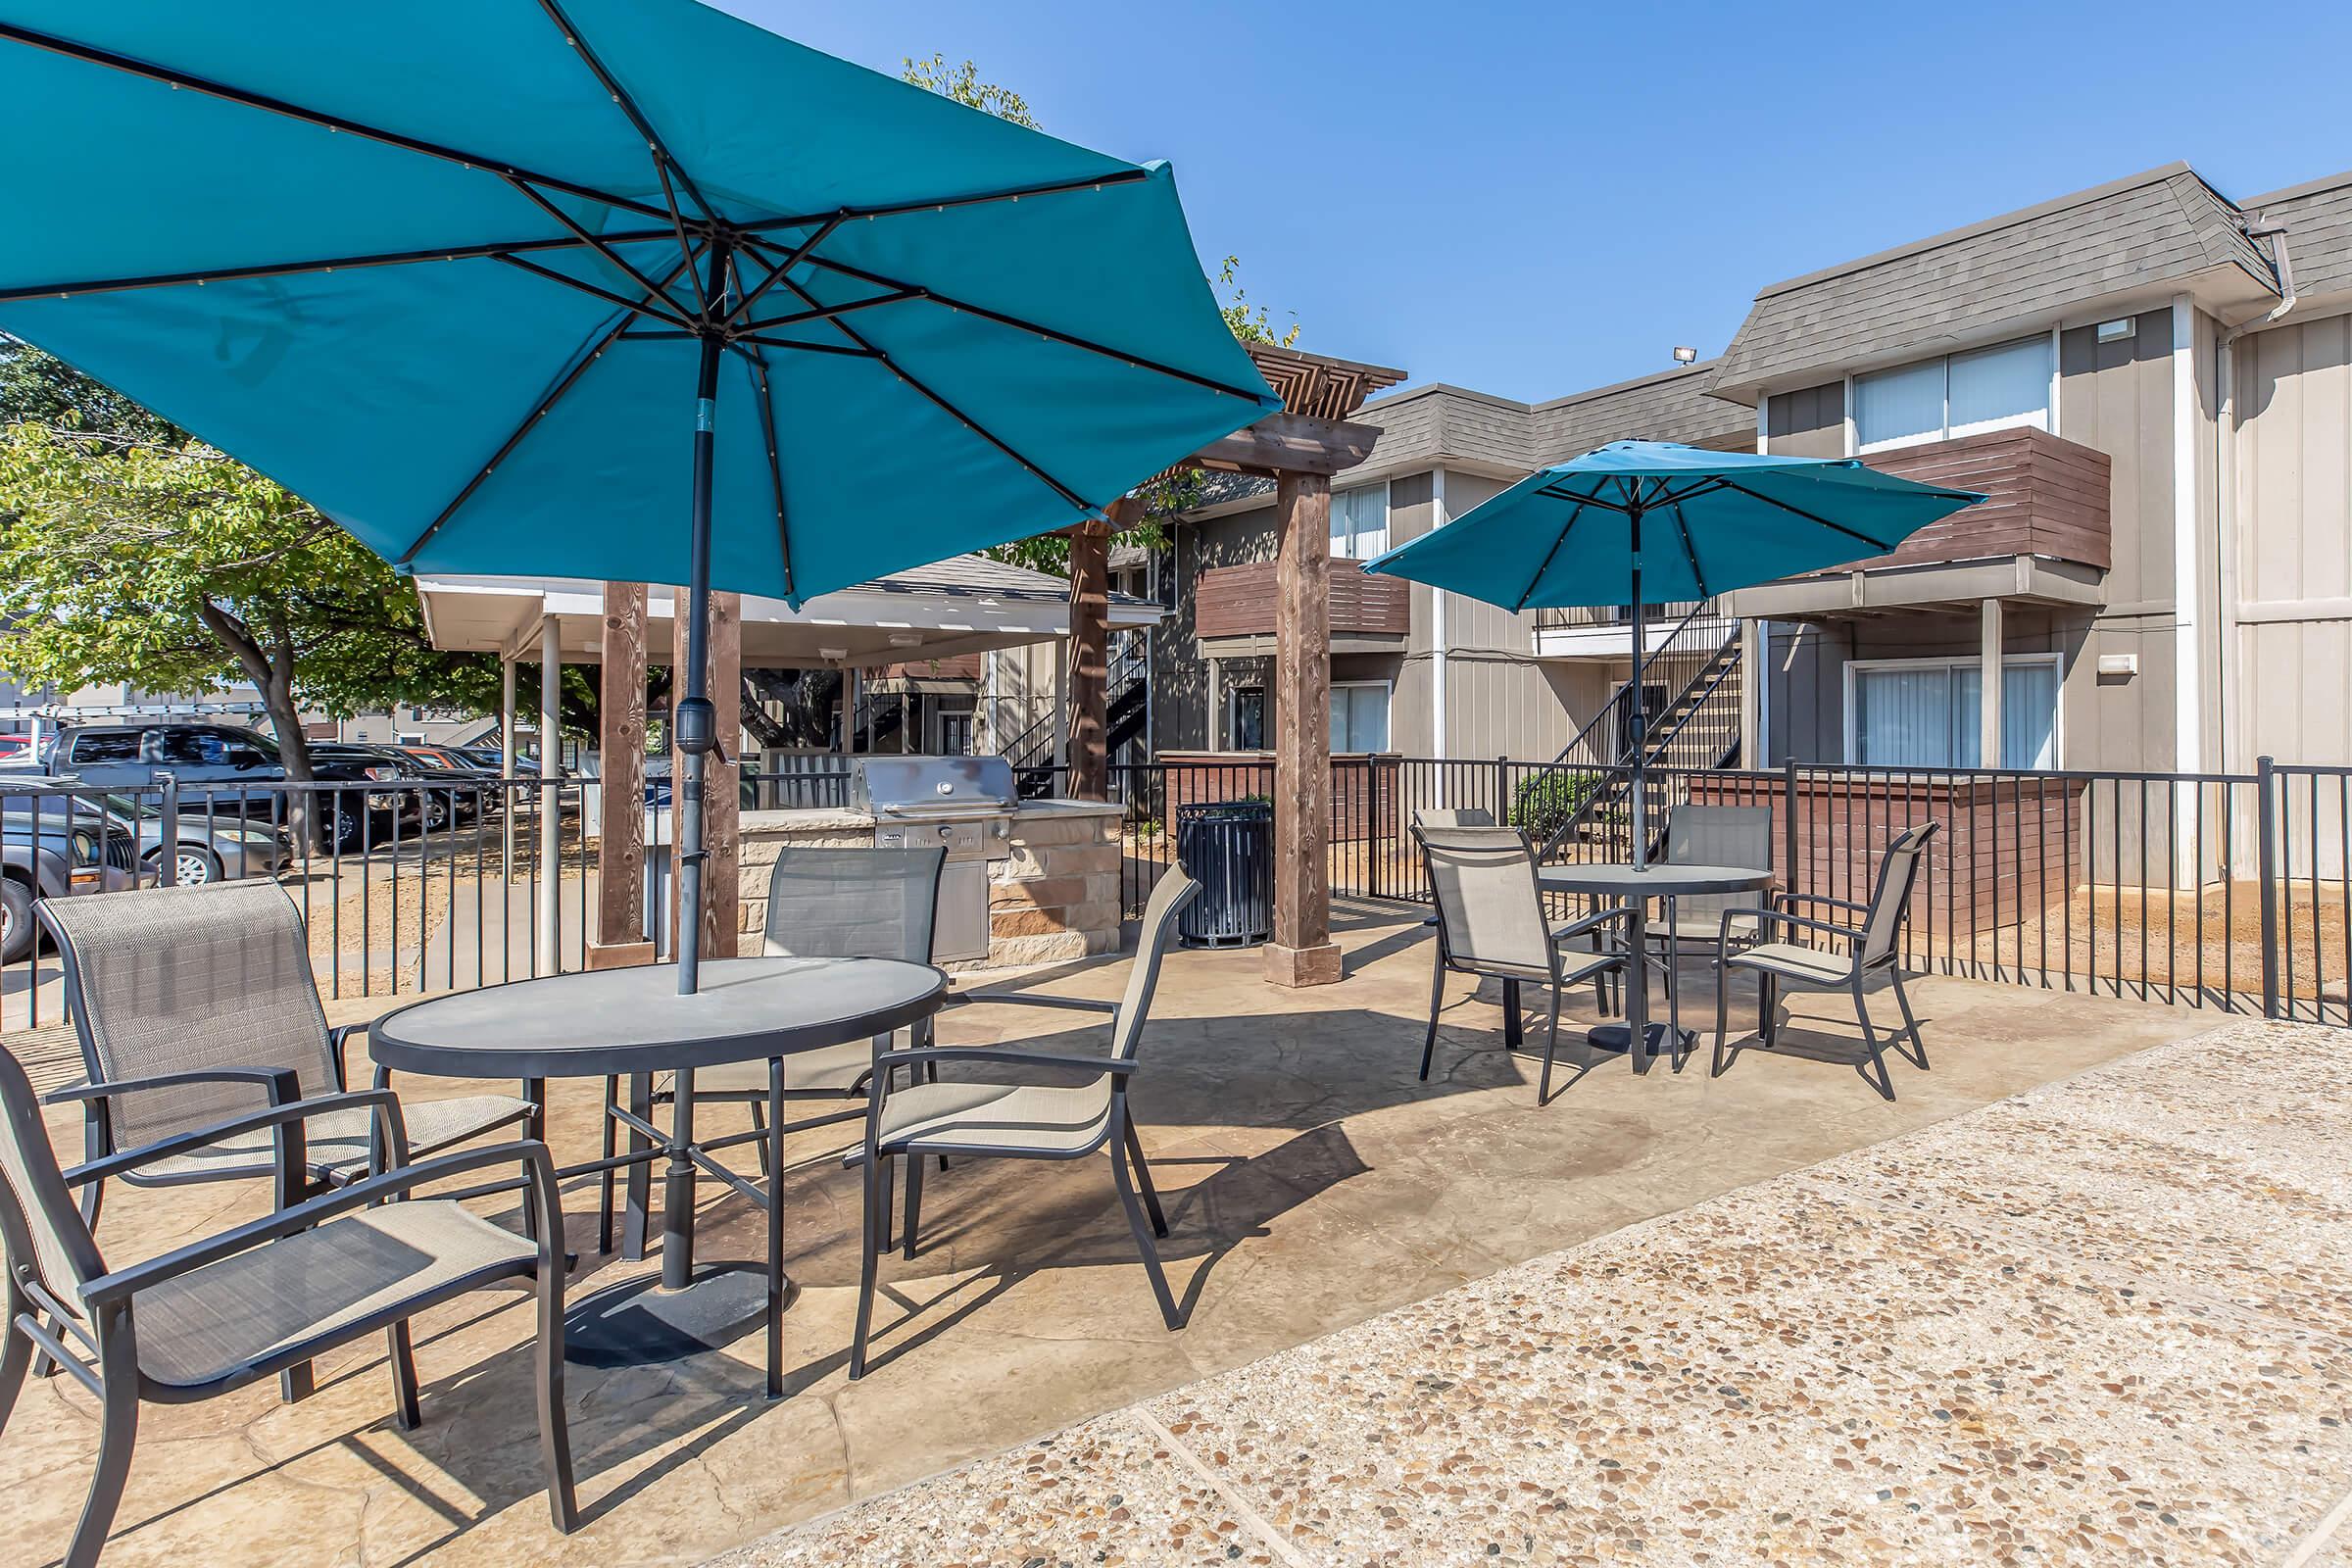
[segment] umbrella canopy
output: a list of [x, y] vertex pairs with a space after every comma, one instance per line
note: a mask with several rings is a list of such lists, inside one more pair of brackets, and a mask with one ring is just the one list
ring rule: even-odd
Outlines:
[[1737, 588], [1883, 554], [1927, 524], [1983, 499], [1979, 493], [1931, 486], [1874, 470], [1851, 460], [1817, 460], [1712, 451], [1668, 443], [1623, 440], [1537, 472], [1447, 524], [1367, 562], [1364, 570], [1405, 577], [1514, 610], [1705, 598]]
[[1979, 493], [1934, 487], [1873, 470], [1856, 462], [1717, 452], [1667, 443], [1623, 440], [1539, 471], [1450, 522], [1367, 562], [1364, 570], [1407, 578], [1511, 609], [1632, 604], [1635, 672], [1628, 693], [1634, 746], [1630, 761], [1634, 862], [1646, 864], [1649, 833], [1644, 779], [1649, 750], [1643, 694], [1644, 604], [1649, 599], [1704, 599], [1732, 589], [1883, 554], [1927, 524], [1984, 498]]
[[1165, 165], [1134, 166], [1006, 122], [684, 0], [416, 0], [396, 9], [251, 0], [226, 8], [169, 1], [0, 0], [0, 141], [52, 153], [14, 161], [0, 244], [0, 325], [108, 382], [301, 494], [381, 555], [418, 571], [685, 582], [690, 574], [687, 488], [702, 346], [723, 332], [707, 418], [715, 426], [710, 578], [720, 587], [793, 600], [1070, 523], [1164, 466], [1280, 406], [1218, 317]]

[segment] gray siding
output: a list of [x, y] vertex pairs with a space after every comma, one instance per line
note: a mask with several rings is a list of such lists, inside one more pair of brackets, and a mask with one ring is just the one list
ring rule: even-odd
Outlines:
[[1737, 386], [1931, 351], [2008, 322], [2056, 312], [2072, 302], [2174, 281], [2219, 266], [2233, 265], [2264, 285], [2271, 281], [2267, 260], [2235, 225], [2232, 209], [2183, 166], [2174, 166], [1763, 291], [1723, 358], [1716, 385]]
[[1208, 669], [1197, 631], [1195, 584], [1202, 571], [1216, 566], [1272, 560], [1275, 553], [1275, 512], [1271, 506], [1199, 522], [1179, 522], [1172, 530], [1172, 554], [1165, 569], [1174, 572], [1177, 586], [1173, 605], [1153, 635], [1153, 717], [1156, 747], [1160, 750], [1197, 750], [1209, 745]]
[[1844, 386], [1842, 378], [1820, 385], [1772, 395], [1767, 406], [1767, 449], [1774, 455], [1812, 458], [1842, 458], [1846, 455]]

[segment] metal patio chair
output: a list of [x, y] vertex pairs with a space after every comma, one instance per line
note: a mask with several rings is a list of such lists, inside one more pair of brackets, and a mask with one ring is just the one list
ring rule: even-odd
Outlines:
[[[189, 888], [155, 888], [39, 902], [35, 909], [62, 956], [67, 1005], [76, 1029], [88, 1081], [49, 1098], [83, 1104], [86, 1161], [170, 1139], [184, 1146], [173, 1154], [123, 1167], [120, 1177], [133, 1186], [166, 1186], [272, 1175], [273, 1143], [267, 1126], [189, 1144], [180, 1136], [265, 1103], [339, 1095], [350, 1088], [344, 1051], [364, 1023], [330, 1028], [324, 1019], [300, 911], [282, 887], [255, 877]], [[514, 1096], [486, 1095], [418, 1102], [405, 1112], [413, 1149], [425, 1155], [507, 1126], [534, 1122], [538, 1107]], [[374, 1119], [364, 1107], [350, 1106], [312, 1119], [299, 1198], [358, 1179], [369, 1169]], [[93, 1178], [80, 1193], [83, 1215], [95, 1227], [103, 1185]], [[388, 1073], [377, 1070], [373, 1087], [388, 1088]]]
[[[385, 1089], [282, 1102], [61, 1171], [29, 1082], [14, 1055], [0, 1049], [0, 1224], [9, 1264], [0, 1346], [0, 1430], [4, 1430], [35, 1351], [63, 1366], [99, 1397], [99, 1446], [89, 1493], [64, 1558], [65, 1568], [96, 1565], [124, 1487], [142, 1402], [186, 1404], [228, 1392], [380, 1330], [386, 1332], [396, 1418], [408, 1430], [420, 1419], [409, 1319], [422, 1309], [509, 1279], [531, 1280], [537, 1295], [536, 1394], [551, 1513], [556, 1529], [568, 1534], [578, 1520], [564, 1405], [563, 1256], [553, 1163], [537, 1141], [477, 1148], [411, 1163], [398, 1099]], [[154, 1258], [110, 1271], [72, 1190], [243, 1138], [270, 1140], [282, 1194], [307, 1183], [304, 1125], [357, 1115], [377, 1123], [383, 1152], [381, 1171]], [[519, 1165], [538, 1238], [529, 1241], [446, 1199], [404, 1200], [417, 1187], [498, 1166]], [[293, 1072], [279, 1070], [280, 1088], [291, 1092]]]
[[[1601, 977], [1622, 970], [1630, 956], [1600, 939], [1626, 918], [1622, 909], [1607, 909], [1555, 925], [1545, 910], [1533, 852], [1518, 830], [1498, 827], [1416, 828], [1437, 913], [1438, 930], [1429, 1020], [1418, 1077], [1426, 1081], [1432, 1065], [1446, 974], [1450, 971], [1503, 980], [1508, 1017], [1516, 1019], [1519, 984], [1545, 985], [1549, 1004], [1538, 1103], [1548, 1102], [1563, 992], [1570, 986], [1591, 978], [1605, 1005]], [[1561, 944], [1578, 936], [1592, 936], [1597, 952], [1570, 956]], [[1506, 1029], [1506, 1039], [1516, 1045], [1515, 1031]]]
[[[946, 852], [943, 848], [788, 848], [779, 854], [771, 872], [762, 938], [766, 955], [819, 957], [876, 957], [927, 963], [931, 960], [938, 890]], [[856, 1101], [856, 1104], [789, 1124], [780, 1130], [788, 1134], [861, 1118], [877, 1049], [893, 1043], [857, 1041], [783, 1057], [784, 1100], [789, 1102]], [[771, 1175], [769, 1141], [762, 1134], [770, 1088], [768, 1062], [755, 1060], [708, 1069], [695, 1074], [695, 1104], [743, 1104], [752, 1118], [751, 1133], [708, 1144], [709, 1150], [756, 1140], [763, 1174]], [[669, 1086], [631, 1085], [632, 1108], [642, 1119], [672, 1098]], [[614, 1177], [609, 1168], [601, 1183], [599, 1250], [610, 1251]], [[613, 1158], [616, 1122], [606, 1114], [604, 1156]], [[910, 1045], [929, 1040], [929, 1021], [906, 1033]], [[605, 1087], [608, 1108], [616, 1102], [618, 1080], [608, 1078]], [[630, 1167], [631, 1183], [651, 1180], [646, 1166]]]
[[1106, 1056], [1047, 1054], [1009, 1046], [917, 1048], [904, 1054], [911, 1063], [982, 1061], [1006, 1067], [1094, 1073], [1092, 1081], [1072, 1087], [1032, 1083], [924, 1081], [894, 1091], [885, 1073], [871, 1079], [865, 1139], [844, 1161], [863, 1169], [864, 1220], [858, 1303], [849, 1377], [864, 1375], [879, 1253], [888, 1244], [888, 1161], [905, 1160], [904, 1253], [911, 1259], [917, 1252], [924, 1156], [933, 1154], [1069, 1160], [1107, 1151], [1117, 1193], [1164, 1320], [1171, 1331], [1183, 1324], [1152, 1240], [1169, 1232], [1129, 1109], [1128, 1091], [1164, 955], [1180, 912], [1201, 890], [1179, 863], [1159, 877], [1142, 918], [1139, 944], [1121, 1000], [1116, 1004], [1064, 998], [1018, 1000], [1111, 1013], [1110, 1050]]
[[[1782, 988], [1849, 990], [1870, 1057], [1870, 1067], [1857, 1069], [1886, 1101], [1896, 1099], [1880, 1035], [1869, 1018], [1864, 989], [1866, 977], [1881, 969], [1887, 972], [1905, 1026], [1892, 1040], [1899, 1051], [1906, 1035], [1913, 1049], [1904, 1054], [1924, 1072], [1929, 1066], [1925, 1046], [1903, 985], [1899, 942], [1922, 860], [1939, 823], [1933, 820], [1907, 828], [1888, 845], [1868, 904], [1812, 894], [1782, 893], [1767, 907], [1726, 908], [1720, 917], [1719, 938], [1727, 949], [1717, 976], [1718, 1020], [1710, 1076], [1722, 1075], [1744, 1047], [1731, 1047], [1728, 1036], [1728, 976], [1733, 969], [1752, 969], [1759, 982], [1759, 1045], [1769, 1051], [1777, 1041], [1777, 1001]], [[1740, 919], [1753, 920], [1761, 937], [1807, 932], [1829, 939], [1836, 949], [1788, 940], [1764, 941], [1737, 952], [1729, 951], [1733, 925]], [[1852, 926], [1788, 912], [1800, 906], [1838, 908], [1860, 917]]]

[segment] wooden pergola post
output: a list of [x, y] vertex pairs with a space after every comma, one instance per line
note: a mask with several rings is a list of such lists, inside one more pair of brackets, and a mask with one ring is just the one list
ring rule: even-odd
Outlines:
[[702, 951], [707, 959], [736, 956], [740, 903], [741, 651], [741, 595], [716, 591], [711, 595], [709, 632], [710, 685], [719, 748], [708, 760], [704, 823], [706, 859]]
[[1341, 977], [1341, 954], [1330, 935], [1328, 856], [1331, 797], [1330, 758], [1329, 527], [1331, 481], [1327, 474], [1285, 471], [1278, 476], [1276, 655], [1271, 696], [1275, 760], [1273, 932], [1264, 956], [1265, 977], [1277, 986], [1298, 987], [1336, 983]]
[[647, 722], [647, 586], [639, 583], [608, 583], [605, 587], [600, 674], [599, 734], [600, 818], [597, 921], [585, 956], [591, 970], [652, 962], [656, 951], [645, 935], [644, 875], [645, 869], [644, 800]]
[[1070, 612], [1068, 648], [1067, 719], [1069, 770], [1067, 796], [1074, 799], [1101, 801], [1107, 799], [1107, 725], [1108, 553], [1112, 533], [1131, 527], [1143, 505], [1133, 497], [1124, 497], [1110, 506], [1104, 518], [1082, 521], [1070, 530], [1069, 581]]

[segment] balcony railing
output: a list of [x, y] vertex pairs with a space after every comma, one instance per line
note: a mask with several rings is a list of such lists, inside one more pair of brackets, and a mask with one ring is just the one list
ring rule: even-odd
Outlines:
[[1888, 555], [1846, 564], [1832, 569], [1845, 571], [1893, 565], [1919, 565], [2004, 557], [2036, 556], [2107, 568], [2111, 565], [2111, 461], [2106, 454], [2030, 426], [1969, 435], [1866, 455], [1861, 461], [1875, 469], [1927, 483], [1984, 492], [1986, 500], [1919, 530]]
[[[1268, 562], [1209, 568], [1199, 575], [1196, 592], [1196, 631], [1201, 639], [1270, 636], [1275, 632], [1279, 610], [1275, 564]], [[1329, 619], [1331, 633], [1404, 635], [1409, 629], [1409, 585], [1400, 578], [1367, 575], [1353, 561], [1333, 561], [1330, 567]]]

